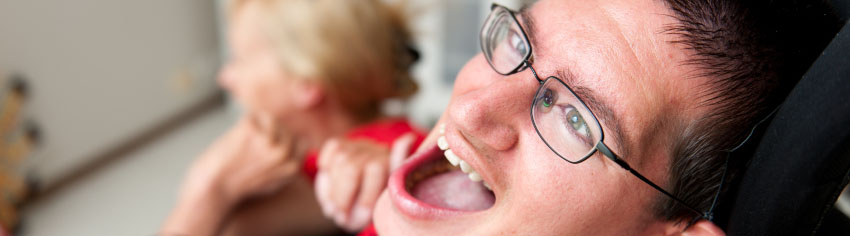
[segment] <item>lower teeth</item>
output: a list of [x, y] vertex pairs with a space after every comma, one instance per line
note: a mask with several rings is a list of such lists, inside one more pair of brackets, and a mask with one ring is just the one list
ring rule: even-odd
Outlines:
[[412, 189], [415, 184], [420, 181], [431, 176], [442, 173], [447, 172], [456, 168], [444, 160], [442, 161], [436, 161], [431, 163], [425, 164], [426, 166], [418, 170], [413, 172], [410, 177], [406, 180], [405, 186], [408, 190]]

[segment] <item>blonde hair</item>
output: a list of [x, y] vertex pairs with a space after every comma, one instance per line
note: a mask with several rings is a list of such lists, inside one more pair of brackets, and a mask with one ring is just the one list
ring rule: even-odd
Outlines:
[[283, 69], [299, 78], [313, 79], [324, 84], [329, 91], [348, 111], [359, 119], [371, 119], [379, 114], [381, 103], [387, 98], [398, 98], [405, 99], [415, 93], [418, 88], [410, 73], [410, 68], [416, 58], [411, 54], [409, 44], [411, 40], [401, 5], [391, 6], [378, 0], [234, 0], [230, 7], [231, 15], [247, 2], [254, 1], [261, 4], [264, 24], [261, 28], [272, 43]]

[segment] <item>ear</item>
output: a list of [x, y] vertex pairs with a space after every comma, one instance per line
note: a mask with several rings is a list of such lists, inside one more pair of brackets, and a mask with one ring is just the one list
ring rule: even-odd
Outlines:
[[700, 220], [683, 231], [685, 232], [681, 232], [681, 235], [686, 236], [725, 236], [725, 232], [712, 222], [707, 220]]
[[298, 108], [305, 109], [309, 109], [317, 107], [323, 103], [325, 99], [327, 94], [326, 90], [322, 84], [313, 81], [305, 80], [296, 82], [295, 88], [293, 92], [295, 104]]

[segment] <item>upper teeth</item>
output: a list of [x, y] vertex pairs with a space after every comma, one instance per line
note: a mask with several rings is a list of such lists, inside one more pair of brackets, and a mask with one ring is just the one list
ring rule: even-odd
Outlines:
[[485, 187], [489, 189], [491, 188], [487, 183], [482, 181], [480, 174], [475, 171], [468, 163], [461, 159], [453, 152], [449, 146], [447, 141], [444, 135], [445, 131], [445, 126], [444, 124], [440, 126], [439, 131], [441, 136], [437, 140], [437, 144], [440, 149], [444, 151], [444, 155], [451, 165], [458, 167], [459, 166], [462, 172], [466, 173], [469, 179], [475, 182], [482, 182]]
[[[458, 166], [460, 163], [461, 162], [468, 165], [467, 163], [461, 160], [453, 153], [451, 149], [446, 149], [448, 150], [443, 149], [445, 150], [444, 155], [445, 155], [447, 160], [454, 166]], [[465, 171], [463, 172], [468, 173], [468, 171]]]

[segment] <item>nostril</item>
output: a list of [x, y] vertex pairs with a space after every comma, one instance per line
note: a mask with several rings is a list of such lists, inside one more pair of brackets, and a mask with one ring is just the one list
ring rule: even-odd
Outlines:
[[474, 146], [479, 146], [483, 145], [492, 150], [497, 151], [504, 151], [509, 150], [515, 146], [518, 140], [518, 136], [514, 129], [512, 129], [506, 126], [500, 126], [485, 130], [484, 130], [477, 135], [469, 133], [466, 133], [461, 130], [462, 135]]

